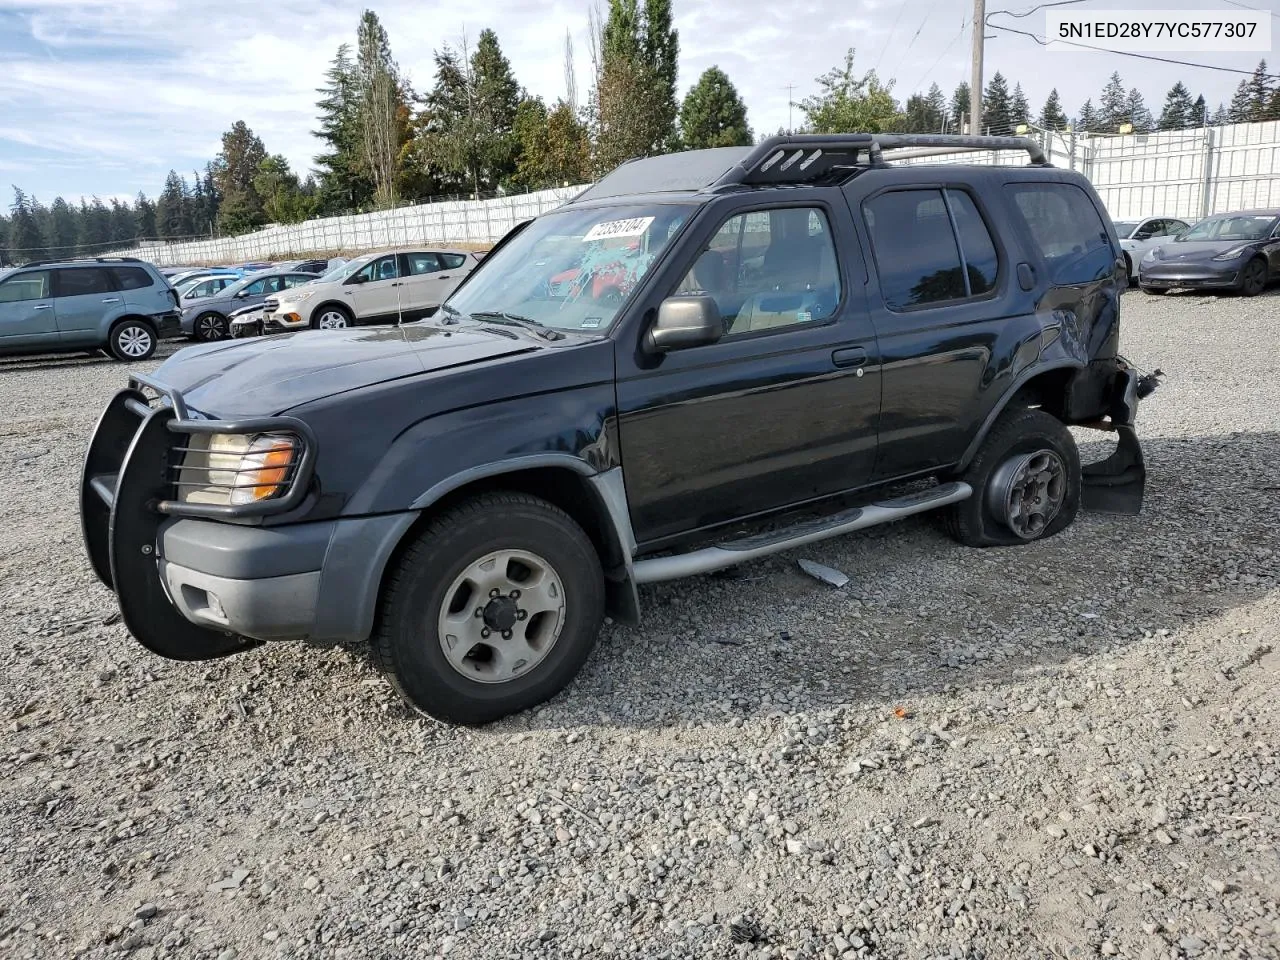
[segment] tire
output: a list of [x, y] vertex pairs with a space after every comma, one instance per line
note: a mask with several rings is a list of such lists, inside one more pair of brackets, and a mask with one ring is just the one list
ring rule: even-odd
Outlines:
[[195, 320], [193, 326], [194, 338], [201, 342], [215, 342], [225, 339], [229, 336], [229, 325], [226, 317], [214, 311], [212, 311], [199, 315]]
[[1242, 268], [1240, 281], [1237, 285], [1237, 292], [1243, 296], [1250, 297], [1259, 295], [1266, 287], [1268, 280], [1268, 271], [1266, 261], [1260, 257], [1254, 257]]
[[[1078, 449], [1068, 429], [1055, 417], [1039, 409], [1020, 408], [1004, 412], [994, 425], [962, 478], [974, 491], [972, 496], [948, 509], [947, 524], [951, 536], [967, 546], [979, 547], [1022, 545], [1053, 536], [1072, 524], [1079, 510], [1082, 480]], [[1037, 500], [1043, 509], [1036, 513], [1015, 515], [1006, 505], [1019, 487], [1030, 492], [1042, 484]]]
[[1126, 274], [1126, 287], [1132, 287], [1135, 283], [1137, 279], [1133, 270], [1132, 260], [1128, 253], [1124, 253], [1124, 259]]
[[157, 335], [155, 330], [148, 322], [138, 319], [127, 318], [115, 323], [108, 336], [107, 350], [116, 359], [123, 362], [143, 361], [150, 358], [155, 352], [157, 345]]
[[600, 561], [590, 539], [566, 513], [539, 498], [517, 493], [496, 493], [469, 500], [434, 519], [407, 549], [386, 580], [373, 641], [376, 655], [391, 684], [412, 708], [441, 722], [465, 725], [485, 724], [546, 701], [566, 687], [578, 673], [594, 647], [604, 615], [605, 589]]
[[310, 322], [311, 329], [344, 329], [354, 325], [354, 317], [350, 310], [340, 305], [334, 304], [323, 306], [314, 313]]

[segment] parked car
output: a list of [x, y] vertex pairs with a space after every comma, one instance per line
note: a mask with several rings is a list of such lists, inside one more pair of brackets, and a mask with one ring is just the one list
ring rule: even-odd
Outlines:
[[211, 278], [223, 278], [232, 282], [240, 278], [236, 272], [223, 269], [202, 269], [185, 273], [169, 278], [170, 284], [182, 294], [188, 291], [198, 282]]
[[353, 260], [305, 287], [270, 297], [265, 305], [266, 327], [277, 330], [314, 329], [338, 329], [361, 324], [392, 323], [422, 318], [433, 313], [479, 261], [468, 252], [448, 249], [424, 249], [405, 252], [392, 251], [367, 255]]
[[232, 282], [206, 297], [192, 296], [202, 290], [204, 284], [214, 284], [217, 278], [211, 278], [199, 284], [183, 297], [181, 327], [183, 333], [198, 340], [209, 342], [225, 339], [230, 333], [229, 316], [234, 309], [253, 305], [260, 306], [267, 297], [311, 282], [317, 278], [309, 273], [264, 271]]
[[1126, 270], [1131, 284], [1137, 281], [1137, 266], [1148, 251], [1189, 228], [1189, 224], [1182, 219], [1160, 216], [1137, 220], [1118, 221], [1114, 224], [1124, 255]]
[[102, 348], [121, 361], [144, 360], [154, 353], [158, 340], [178, 333], [177, 295], [152, 263], [132, 258], [103, 258], [88, 260], [36, 262], [0, 272], [0, 355], [91, 351]]
[[183, 307], [195, 301], [215, 296], [228, 287], [238, 283], [241, 278], [234, 274], [213, 274], [184, 281], [179, 284], [174, 285]]
[[229, 334], [230, 338], [241, 338], [261, 335], [263, 331], [263, 306], [261, 302], [251, 306], [241, 307], [232, 311], [228, 316]]
[[[213, 659], [271, 641], [372, 642], [395, 687], [415, 709], [448, 722], [483, 723], [542, 702], [569, 684], [589, 655], [605, 613], [632, 623], [640, 614], [637, 585], [703, 573], [936, 508], [957, 540], [974, 547], [1027, 545], [1064, 531], [1082, 508], [1138, 513], [1146, 478], [1135, 425], [1138, 401], [1156, 387], [1119, 354], [1122, 253], [1094, 189], [1080, 173], [1049, 167], [1038, 144], [1019, 138], [864, 135], [774, 137], [755, 147], [702, 150], [630, 161], [566, 204], [513, 229], [450, 296], [435, 318], [387, 329], [339, 330], [188, 348], [122, 390], [105, 409], [85, 464], [81, 523], [92, 568], [117, 596], [124, 624], [147, 650], [179, 660]], [[893, 165], [898, 149], [910, 153], [1024, 149], [1031, 165]], [[1120, 439], [1111, 458], [1082, 468], [1070, 428], [1105, 426]], [[373, 283], [392, 253], [353, 263]], [[343, 285], [335, 282], [304, 308], [315, 315]], [[551, 294], [548, 281], [569, 270], [577, 279]], [[612, 278], [598, 292], [589, 277]]]
[[1200, 221], [1170, 241], [1150, 250], [1139, 263], [1139, 286], [1145, 293], [1161, 293], [1171, 288], [1228, 289], [1246, 296], [1254, 296], [1262, 292], [1273, 279], [1280, 275], [1280, 209], [1257, 209], [1214, 215]]
[[347, 262], [344, 258], [334, 258], [330, 259], [319, 259], [288, 261], [276, 264], [272, 267], [277, 270], [312, 273], [320, 276]]

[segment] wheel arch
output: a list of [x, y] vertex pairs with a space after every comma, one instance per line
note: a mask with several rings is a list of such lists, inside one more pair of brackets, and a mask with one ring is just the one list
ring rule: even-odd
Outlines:
[[313, 307], [307, 318], [307, 325], [310, 326], [326, 308], [335, 308], [339, 310], [347, 316], [349, 321], [354, 323], [356, 318], [355, 312], [346, 304], [338, 300], [331, 299], [322, 302]]
[[1003, 413], [1013, 405], [1038, 406], [1065, 422], [1070, 384], [1081, 373], [1087, 369], [1087, 365], [1077, 360], [1064, 359], [1036, 365], [1020, 374], [988, 413], [981, 426], [966, 449], [958, 467], [960, 471], [967, 469], [994, 425]]

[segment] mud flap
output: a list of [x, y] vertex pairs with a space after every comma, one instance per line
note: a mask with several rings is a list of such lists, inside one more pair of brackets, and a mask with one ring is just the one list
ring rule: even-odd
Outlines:
[[110, 581], [116, 594], [124, 624], [138, 642], [153, 653], [172, 660], [197, 661], [221, 658], [260, 646], [262, 642], [192, 624], [171, 603], [161, 577], [157, 555], [158, 529], [165, 518], [152, 507], [169, 492], [168, 463], [174, 436], [166, 427], [174, 415], [172, 409], [162, 407], [150, 412], [134, 436], [116, 477], [108, 528], [107, 547]]
[[1114, 428], [1119, 440], [1117, 448], [1108, 458], [1097, 463], [1082, 466], [1081, 504], [1087, 511], [1123, 515], [1137, 515], [1141, 513], [1145, 491], [1146, 471], [1141, 448], [1133, 424], [1116, 424]]

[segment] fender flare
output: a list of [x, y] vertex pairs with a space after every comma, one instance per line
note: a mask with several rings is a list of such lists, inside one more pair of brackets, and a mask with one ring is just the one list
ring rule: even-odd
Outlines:
[[1080, 371], [1088, 369], [1088, 365], [1080, 361], [1072, 359], [1062, 359], [1043, 363], [1029, 367], [1017, 376], [988, 414], [964, 453], [956, 469], [957, 473], [964, 471], [976, 455], [989, 432], [1012, 399], [1027, 382], [1042, 374], [1058, 370], [1069, 369]]
[[599, 473], [590, 464], [578, 457], [563, 453], [546, 453], [514, 457], [482, 464], [461, 471], [434, 484], [412, 502], [410, 509], [417, 511], [427, 509], [449, 493], [475, 481], [531, 469], [546, 468], [565, 468], [587, 479]]

